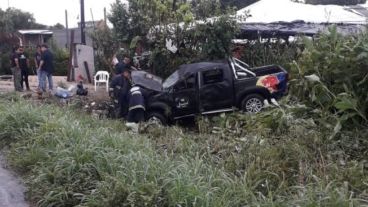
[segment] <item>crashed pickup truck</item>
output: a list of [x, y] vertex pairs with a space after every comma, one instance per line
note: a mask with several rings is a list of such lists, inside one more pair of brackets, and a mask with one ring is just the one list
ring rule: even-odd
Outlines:
[[186, 117], [193, 117], [197, 115], [207, 115], [233, 111], [239, 109], [246, 112], [256, 113], [261, 111], [266, 100], [277, 99], [281, 97], [287, 93], [288, 72], [281, 67], [276, 65], [272, 65], [254, 68], [250, 68], [246, 63], [234, 58], [228, 60], [205, 62], [183, 65], [170, 76], [161, 84], [162, 80], [155, 76], [141, 72], [133, 73], [132, 76], [135, 83], [145, 88], [146, 108], [146, 117], [148, 121], [158, 122], [165, 125]]

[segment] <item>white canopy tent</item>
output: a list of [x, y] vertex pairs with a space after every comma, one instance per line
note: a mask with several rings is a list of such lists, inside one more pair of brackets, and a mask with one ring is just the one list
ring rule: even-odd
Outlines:
[[287, 22], [292, 22], [297, 20], [301, 20], [305, 22], [314, 23], [338, 23], [361, 24], [365, 24], [367, 20], [367, 16], [360, 10], [368, 8], [368, 3], [363, 5], [355, 6], [322, 5], [313, 5], [301, 3], [297, 3], [290, 0], [261, 0], [253, 4], [238, 11], [236, 15], [243, 15], [249, 11], [250, 17], [246, 19], [246, 23], [261, 23], [280, 22], [278, 21]]

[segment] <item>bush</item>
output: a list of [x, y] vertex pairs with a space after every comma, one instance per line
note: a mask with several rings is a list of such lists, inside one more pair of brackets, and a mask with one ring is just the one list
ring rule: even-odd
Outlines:
[[68, 69], [69, 65], [69, 52], [65, 49], [58, 48], [52, 52], [54, 52], [54, 63], [55, 71], [53, 75], [60, 76], [66, 76], [67, 74]]
[[252, 67], [276, 64], [288, 68], [293, 61], [297, 59], [300, 55], [302, 50], [302, 46], [297, 42], [293, 42], [287, 43], [282, 39], [275, 39], [266, 42], [262, 40], [257, 40], [249, 41], [241, 46], [245, 48], [241, 56], [241, 59]]
[[10, 58], [12, 53], [13, 47], [18, 44], [19, 44], [19, 41], [17, 37], [11, 33], [4, 33], [0, 32], [0, 75], [7, 74], [11, 74]]
[[322, 35], [314, 41], [306, 39], [304, 43], [306, 47], [300, 59], [294, 65], [291, 76], [296, 79], [291, 81], [291, 94], [308, 105], [308, 106], [320, 108], [326, 112], [332, 113], [338, 115], [342, 124], [346, 124], [350, 126], [358, 126], [363, 123], [368, 123], [368, 108], [367, 104], [368, 96], [368, 76], [366, 68], [368, 67], [368, 48], [366, 44], [368, 40], [368, 33], [364, 33], [356, 36], [343, 36], [336, 31], [336, 27], [331, 27], [328, 33]]
[[2, 52], [0, 55], [0, 75], [12, 74], [11, 73], [11, 67], [10, 62], [11, 52], [9, 51], [5, 52]]
[[[69, 52], [67, 49], [63, 48], [59, 48], [54, 41], [54, 40], [51, 39], [49, 42], [50, 49], [54, 56], [54, 67], [55, 67], [53, 76], [54, 75], [59, 76], [66, 76], [69, 66]], [[34, 54], [35, 52], [31, 53]]]

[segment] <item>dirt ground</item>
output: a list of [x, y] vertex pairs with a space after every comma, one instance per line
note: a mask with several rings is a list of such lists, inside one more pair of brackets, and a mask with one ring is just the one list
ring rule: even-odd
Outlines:
[[[84, 87], [89, 89], [88, 90], [88, 95], [89, 99], [97, 102], [109, 100], [108, 92], [106, 90], [106, 85], [102, 84], [99, 86], [97, 86], [97, 91], [95, 91], [94, 86], [93, 84], [84, 83]], [[3, 80], [0, 79], [0, 93], [2, 93], [13, 92], [14, 90], [13, 79]], [[54, 87], [54, 91], [58, 85], [65, 85], [69, 87], [69, 86], [78, 84], [75, 82], [67, 82], [67, 77], [65, 76], [55, 76], [53, 77]], [[37, 88], [38, 83], [37, 78], [37, 76], [29, 76], [29, 82], [31, 90], [32, 91], [28, 91], [20, 92], [22, 94], [32, 94], [32, 96], [36, 96], [35, 92]]]
[[26, 190], [21, 181], [11, 172], [7, 169], [6, 168], [6, 162], [3, 157], [0, 153], [0, 206], [3, 207], [26, 207], [30, 206], [25, 202], [24, 195], [24, 193]]

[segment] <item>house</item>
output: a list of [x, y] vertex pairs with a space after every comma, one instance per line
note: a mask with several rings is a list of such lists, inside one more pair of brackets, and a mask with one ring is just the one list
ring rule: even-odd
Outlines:
[[38, 45], [40, 45], [44, 43], [47, 43], [48, 40], [52, 38], [53, 34], [53, 32], [49, 30], [19, 30], [18, 33], [20, 43], [18, 44], [29, 47], [34, 47]]
[[[94, 29], [103, 27], [106, 23], [102, 20], [98, 20], [100, 21], [89, 21], [85, 22], [86, 46], [93, 46], [93, 41], [90, 35], [94, 30]], [[53, 34], [53, 39], [58, 47], [61, 48], [67, 48], [69, 47], [68, 43], [68, 39], [66, 29], [55, 29], [57, 30], [52, 30]], [[71, 41], [71, 31], [74, 31], [74, 43], [79, 44], [81, 43], [81, 34], [80, 23], [78, 23], [78, 27], [76, 28], [69, 28], [68, 31], [69, 41]]]

